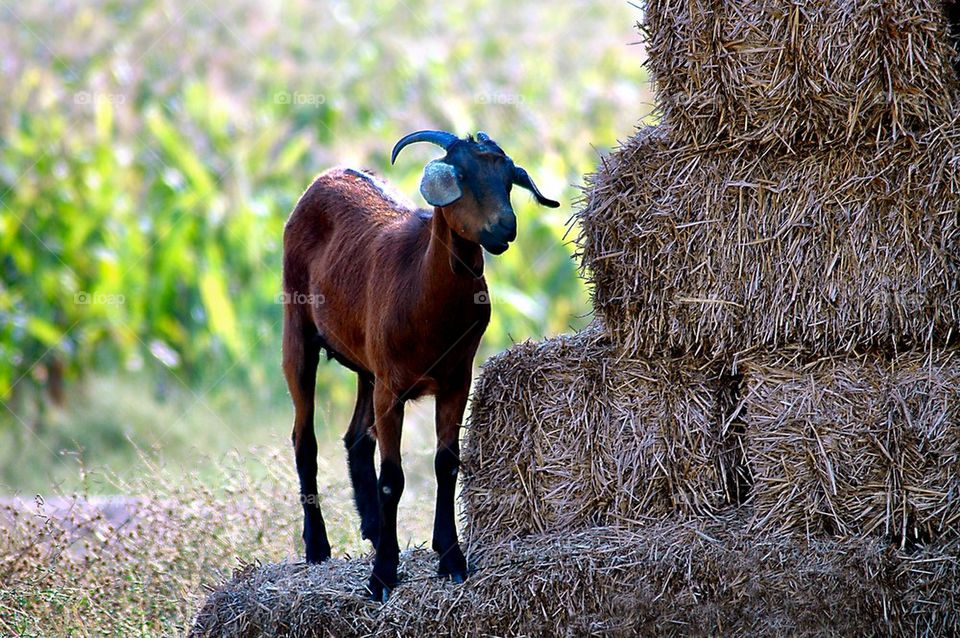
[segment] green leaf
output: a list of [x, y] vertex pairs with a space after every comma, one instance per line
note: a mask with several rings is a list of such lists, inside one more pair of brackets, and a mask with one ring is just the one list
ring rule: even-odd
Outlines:
[[64, 333], [54, 325], [37, 316], [33, 316], [28, 319], [26, 326], [27, 331], [30, 335], [39, 341], [45, 346], [49, 348], [58, 345]]
[[147, 111], [146, 120], [148, 128], [160, 144], [168, 157], [169, 161], [180, 169], [194, 187], [200, 197], [208, 197], [213, 195], [215, 191], [215, 183], [204, 165], [191, 146], [178, 133], [159, 108], [152, 108]]
[[230, 351], [236, 358], [241, 358], [243, 353], [242, 342], [238, 331], [236, 318], [233, 306], [221, 271], [209, 268], [201, 275], [200, 284], [200, 291], [202, 300], [207, 313], [210, 326], [213, 332], [219, 336]]

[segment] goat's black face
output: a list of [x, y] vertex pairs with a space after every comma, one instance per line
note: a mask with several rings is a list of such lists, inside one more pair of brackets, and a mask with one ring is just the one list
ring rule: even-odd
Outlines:
[[493, 254], [502, 254], [517, 235], [517, 220], [510, 201], [511, 188], [516, 184], [531, 191], [542, 206], [558, 207], [559, 203], [543, 196], [524, 169], [517, 166], [489, 136], [481, 132], [474, 138], [459, 139], [448, 133], [429, 131], [412, 134], [400, 141], [395, 148], [394, 157], [405, 145], [414, 141], [430, 141], [444, 147], [447, 153], [443, 159], [432, 162], [426, 167], [420, 190], [429, 203], [440, 208], [448, 224], [461, 237], [478, 243]]
[[517, 221], [510, 199], [515, 168], [513, 162], [495, 143], [484, 136], [476, 141], [469, 139], [459, 141], [450, 148], [444, 161], [457, 169], [463, 194], [459, 200], [443, 209], [449, 223], [460, 236], [479, 243], [492, 254], [502, 254], [516, 237]]

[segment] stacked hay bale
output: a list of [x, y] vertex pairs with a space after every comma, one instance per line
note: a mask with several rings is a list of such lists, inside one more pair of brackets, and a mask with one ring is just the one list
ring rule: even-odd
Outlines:
[[211, 596], [198, 618], [194, 635], [492, 635], [775, 634], [958, 634], [960, 630], [960, 82], [953, 66], [960, 61], [941, 0], [819, 1], [648, 0], [644, 23], [662, 123], [639, 130], [590, 180], [579, 240], [584, 271], [593, 283], [597, 320], [579, 334], [519, 345], [484, 364], [463, 449], [463, 537], [475, 573], [462, 587], [431, 579], [434, 557], [418, 550], [401, 559], [406, 579], [384, 608], [359, 599], [368, 564], [354, 560], [312, 568], [284, 564], [242, 574]]
[[716, 511], [730, 500], [724, 485], [724, 443], [736, 435], [721, 433], [715, 426], [720, 415], [718, 397], [722, 385], [711, 366], [699, 367], [692, 357], [630, 358], [613, 346], [597, 322], [577, 335], [521, 345], [487, 362], [475, 396], [464, 455], [464, 500], [469, 536], [475, 545], [514, 539], [533, 533], [568, 531], [597, 526], [641, 527], [651, 517], [676, 513], [699, 514]]
[[[580, 219], [583, 268], [593, 284], [597, 323], [580, 335], [520, 346], [487, 363], [476, 396], [466, 452], [465, 506], [471, 537], [481, 545], [610, 525], [642, 532], [669, 517], [708, 521], [738, 511], [748, 520], [740, 530], [761, 545], [773, 538], [792, 538], [801, 554], [827, 538], [837, 541], [834, 569], [866, 543], [878, 543], [899, 552], [899, 570], [912, 552], [928, 551], [932, 566], [956, 566], [960, 521], [960, 95], [949, 13], [939, 0], [799, 3], [765, 0], [730, 3], [665, 0], [648, 2], [645, 27], [662, 122], [640, 130], [593, 175]], [[946, 578], [901, 581], [888, 589], [883, 609], [860, 615], [877, 632], [960, 631], [955, 570]], [[920, 586], [928, 587], [929, 606], [909, 603]]]

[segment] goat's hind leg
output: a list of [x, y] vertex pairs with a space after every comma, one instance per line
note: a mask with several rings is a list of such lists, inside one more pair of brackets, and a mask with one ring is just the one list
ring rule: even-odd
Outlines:
[[317, 492], [317, 457], [318, 449], [314, 429], [314, 413], [316, 373], [319, 360], [319, 347], [310, 339], [306, 338], [299, 322], [288, 314], [283, 333], [283, 367], [289, 390], [295, 406], [295, 417], [292, 438], [300, 487], [300, 498], [304, 514], [303, 535], [307, 563], [319, 563], [330, 557], [331, 552]]
[[348, 429], [344, 437], [344, 443], [347, 453], [349, 471], [357, 510], [361, 520], [361, 536], [365, 539], [370, 540], [374, 548], [378, 547], [380, 527], [379, 504], [377, 490], [377, 475], [374, 462], [375, 442], [371, 429], [374, 423], [374, 408], [373, 399], [374, 383], [373, 378], [363, 373], [358, 373], [358, 392], [356, 406]]

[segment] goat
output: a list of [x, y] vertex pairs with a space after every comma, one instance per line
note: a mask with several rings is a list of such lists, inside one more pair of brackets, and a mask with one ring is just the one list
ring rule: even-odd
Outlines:
[[[391, 164], [406, 145], [425, 141], [442, 147], [447, 155], [425, 165], [419, 191], [434, 210], [417, 210], [368, 173], [337, 167], [321, 174], [303, 194], [285, 225], [283, 253], [284, 320], [283, 329], [283, 369], [295, 408], [293, 439], [304, 519], [303, 530], [307, 563], [320, 563], [331, 554], [317, 493], [317, 445], [313, 427], [315, 379], [320, 350], [358, 375], [356, 407], [344, 438], [356, 507], [361, 519], [361, 535], [375, 547], [374, 567], [367, 587], [373, 600], [385, 601], [396, 584], [399, 553], [396, 526], [397, 506], [404, 488], [400, 443], [405, 401], [435, 394], [437, 450], [434, 460], [437, 490], [432, 546], [439, 555], [438, 573], [461, 583], [466, 576], [466, 561], [460, 548], [455, 523], [454, 496], [459, 464], [459, 431], [471, 383], [473, 359], [490, 317], [482, 249], [500, 255], [516, 237], [517, 225], [509, 194], [514, 184], [531, 191], [541, 205], [556, 208], [560, 204], [543, 196], [529, 176], [485, 132], [462, 139], [444, 131], [420, 131], [403, 137], [392, 150]], [[374, 465], [374, 450], [379, 445], [379, 478]]]

